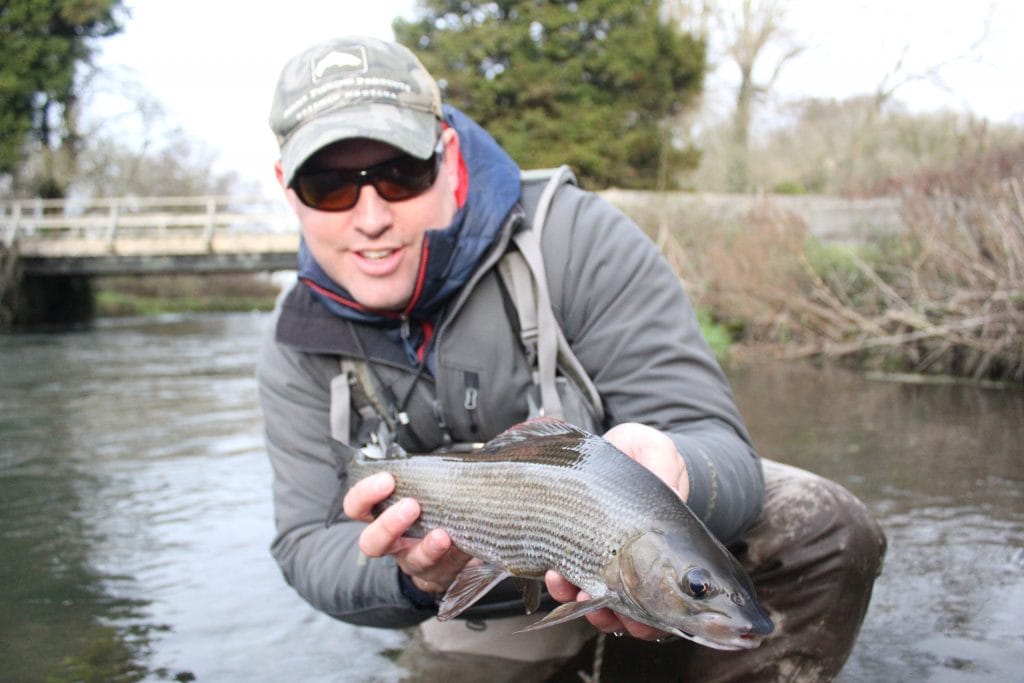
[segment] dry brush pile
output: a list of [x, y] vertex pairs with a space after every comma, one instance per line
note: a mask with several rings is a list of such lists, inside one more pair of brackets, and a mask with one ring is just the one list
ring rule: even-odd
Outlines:
[[737, 225], [706, 225], [694, 234], [658, 229], [658, 238], [697, 302], [737, 329], [744, 348], [770, 349], [786, 357], [827, 357], [853, 361], [865, 367], [1024, 382], [1024, 149], [1014, 155], [1000, 154], [967, 162], [955, 171], [904, 181], [900, 191], [904, 228], [896, 233], [865, 234], [858, 244], [825, 244], [811, 237], [801, 219], [765, 201]]

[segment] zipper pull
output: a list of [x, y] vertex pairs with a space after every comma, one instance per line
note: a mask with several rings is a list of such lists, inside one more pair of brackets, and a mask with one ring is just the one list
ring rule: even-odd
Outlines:
[[476, 372], [464, 371], [464, 408], [469, 413], [470, 423], [470, 429], [473, 434], [477, 434], [478, 428], [475, 412], [477, 410], [479, 397], [479, 376]]

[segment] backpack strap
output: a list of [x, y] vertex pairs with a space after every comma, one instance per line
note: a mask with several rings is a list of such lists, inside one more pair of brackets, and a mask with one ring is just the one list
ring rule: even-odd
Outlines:
[[513, 234], [513, 240], [518, 249], [507, 252], [499, 265], [499, 272], [513, 300], [519, 321], [521, 343], [526, 351], [528, 360], [534, 367], [534, 382], [539, 388], [542, 414], [563, 418], [564, 412], [558, 392], [556, 379], [559, 370], [573, 381], [584, 393], [597, 419], [603, 422], [604, 414], [601, 399], [596, 387], [569, 345], [553, 312], [540, 243], [550, 206], [555, 194], [563, 184], [576, 184], [576, 178], [569, 167], [564, 165], [558, 168], [522, 172], [523, 183], [538, 182], [547, 178], [528, 227]]

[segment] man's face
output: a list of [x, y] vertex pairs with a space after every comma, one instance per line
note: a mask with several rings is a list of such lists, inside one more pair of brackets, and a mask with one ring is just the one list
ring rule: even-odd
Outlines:
[[[374, 310], [400, 311], [411, 299], [419, 271], [426, 230], [433, 228], [443, 228], [450, 224], [457, 209], [455, 195], [458, 179], [458, 137], [454, 130], [444, 130], [444, 160], [436, 181], [423, 193], [408, 199], [390, 202], [382, 198], [372, 184], [362, 185], [356, 205], [349, 210], [337, 212], [318, 211], [303, 204], [293, 190], [286, 188], [286, 197], [299, 219], [304, 239], [312, 255], [327, 275], [349, 292], [359, 304]], [[322, 148], [302, 168], [352, 170], [365, 169], [405, 154], [390, 145], [366, 139], [350, 139]], [[279, 182], [284, 181], [279, 163], [276, 169]]]

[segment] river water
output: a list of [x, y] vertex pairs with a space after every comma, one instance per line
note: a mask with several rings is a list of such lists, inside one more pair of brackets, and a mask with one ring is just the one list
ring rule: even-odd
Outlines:
[[[62, 680], [337, 681], [394, 680], [398, 673], [389, 658], [406, 642], [403, 633], [351, 627], [313, 612], [285, 585], [267, 550], [272, 534], [270, 471], [264, 456], [253, 363], [268, 316], [264, 313], [104, 321], [81, 331], [0, 335], [0, 679], [13, 681]], [[864, 499], [885, 527], [891, 548], [866, 621], [841, 681], [1019, 681], [1024, 648], [1024, 392], [988, 390], [956, 385], [924, 386], [873, 380], [841, 370], [761, 363], [728, 369], [741, 408], [761, 453], [835, 478]]]

